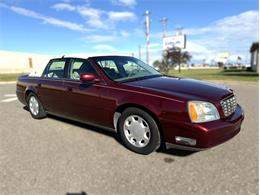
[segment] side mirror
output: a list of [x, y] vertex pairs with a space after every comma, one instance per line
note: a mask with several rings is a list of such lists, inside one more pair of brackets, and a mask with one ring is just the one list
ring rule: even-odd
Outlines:
[[89, 82], [94, 83], [99, 81], [99, 80], [95, 74], [89, 73], [82, 73], [84, 74], [80, 74], [80, 81], [84, 83], [85, 82]]

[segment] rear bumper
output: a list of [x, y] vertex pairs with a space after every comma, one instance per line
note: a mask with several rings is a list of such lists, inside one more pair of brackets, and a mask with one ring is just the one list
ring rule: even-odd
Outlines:
[[[244, 114], [242, 109], [238, 104], [236, 111], [230, 116], [228, 118], [210, 122], [198, 124], [191, 124], [193, 123], [185, 124], [187, 123], [182, 124], [178, 123], [171, 124], [173, 128], [166, 131], [166, 148], [174, 148], [187, 150], [198, 151], [207, 149], [213, 147], [222, 143], [230, 139], [239, 133], [243, 119], [244, 119]], [[178, 143], [175, 138], [180, 136], [186, 138], [192, 139], [197, 141], [195, 145], [191, 145], [183, 143]], [[167, 126], [169, 127], [169, 123]]]

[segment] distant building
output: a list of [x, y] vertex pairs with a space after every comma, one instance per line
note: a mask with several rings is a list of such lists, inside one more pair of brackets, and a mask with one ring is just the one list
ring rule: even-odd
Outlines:
[[43, 72], [43, 70], [48, 62], [53, 56], [30, 53], [27, 53], [10, 51], [6, 51], [0, 50], [0, 73], [26, 73], [35, 72], [39, 73], [39, 74]]
[[256, 42], [252, 44], [250, 49], [251, 57], [251, 66], [252, 70], [257, 71], [255, 72], [259, 73], [259, 42]]

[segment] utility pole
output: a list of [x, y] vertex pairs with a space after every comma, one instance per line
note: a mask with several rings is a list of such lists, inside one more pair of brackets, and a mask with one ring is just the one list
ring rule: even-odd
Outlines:
[[163, 17], [160, 21], [162, 25], [163, 34], [163, 38], [166, 37], [167, 25], [168, 19], [165, 17]]
[[[162, 25], [162, 33], [163, 31], [162, 40], [162, 44], [164, 42], [164, 38], [167, 36], [166, 33], [167, 29], [167, 25], [168, 19], [165, 17], [163, 17], [160, 21]], [[164, 56], [166, 51], [163, 49], [162, 50], [162, 56]], [[166, 65], [168, 68], [168, 60], [166, 60]]]
[[141, 60], [141, 45], [139, 45], [139, 60]]
[[145, 15], [145, 21], [146, 37], [146, 63], [149, 64], [149, 45], [150, 39], [149, 41], [150, 37], [150, 22], [149, 15], [150, 17], [150, 12], [147, 10], [144, 15]]
[[[181, 52], [181, 48], [179, 48], [179, 52], [178, 65], [179, 63], [178, 71], [180, 74], [181, 70], [181, 57], [182, 53]], [[179, 36], [183, 34], [182, 32], [183, 28], [181, 27], [180, 27], [176, 29], [176, 35], [180, 35]]]

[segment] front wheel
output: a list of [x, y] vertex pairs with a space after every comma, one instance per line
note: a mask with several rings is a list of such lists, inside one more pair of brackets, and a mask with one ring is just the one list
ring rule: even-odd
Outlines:
[[46, 114], [42, 105], [37, 97], [34, 93], [30, 93], [27, 99], [27, 104], [32, 117], [35, 119], [41, 119], [46, 117]]
[[121, 139], [125, 146], [131, 150], [137, 153], [144, 154], [149, 154], [156, 150], [160, 145], [160, 133], [157, 125], [155, 121], [151, 115], [144, 111], [138, 108], [127, 108], [122, 114], [119, 120], [118, 128]]

